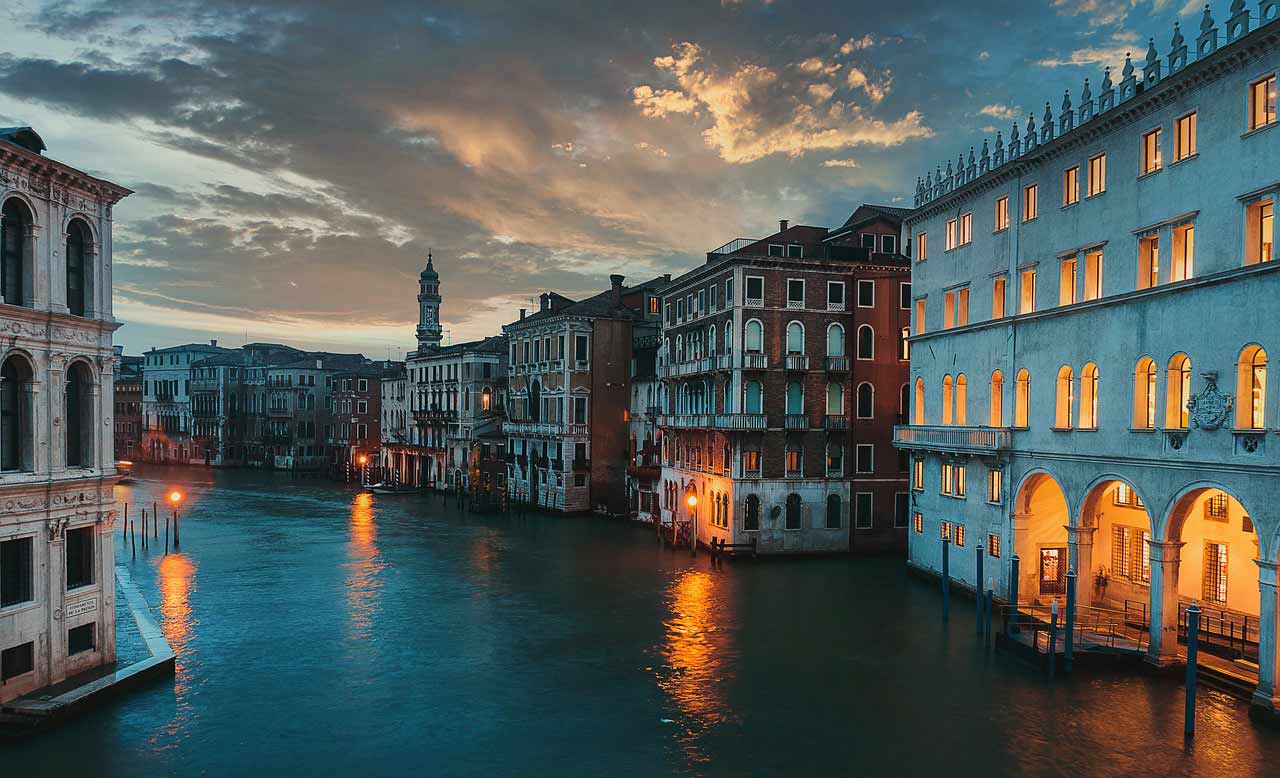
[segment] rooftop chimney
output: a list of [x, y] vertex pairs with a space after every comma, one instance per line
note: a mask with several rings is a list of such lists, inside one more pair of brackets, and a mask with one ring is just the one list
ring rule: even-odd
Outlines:
[[545, 292], [540, 295], [540, 310], [547, 310], [550, 306], [550, 294]]
[[525, 318], [526, 314], [526, 309], [524, 308], [520, 308], [519, 311], [519, 319], [522, 320]]
[[620, 274], [610, 274], [611, 288], [611, 299], [614, 306], [617, 307], [621, 306], [621, 302], [622, 286], [625, 276]]
[[217, 340], [215, 339], [211, 339], [210, 344], [211, 342], [211, 346], [216, 347], [217, 347]]
[[781, 219], [779, 222], [779, 232], [785, 232], [789, 227], [789, 220], [785, 219]]

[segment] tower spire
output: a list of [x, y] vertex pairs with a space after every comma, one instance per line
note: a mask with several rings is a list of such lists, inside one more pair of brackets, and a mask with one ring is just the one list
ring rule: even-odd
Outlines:
[[419, 323], [416, 330], [419, 351], [427, 351], [440, 347], [442, 332], [439, 315], [439, 309], [442, 300], [439, 287], [439, 276], [433, 266], [433, 253], [429, 250], [427, 263], [419, 278], [419, 292], [417, 298], [419, 305]]

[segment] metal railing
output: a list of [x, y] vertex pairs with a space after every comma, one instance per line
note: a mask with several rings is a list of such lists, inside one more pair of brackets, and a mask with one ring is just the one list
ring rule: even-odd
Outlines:
[[791, 371], [807, 371], [809, 367], [809, 361], [807, 355], [799, 354], [787, 354], [785, 360], [785, 369]]
[[849, 420], [847, 416], [839, 415], [827, 415], [824, 419], [824, 427], [828, 430], [847, 430], [849, 427]]
[[831, 372], [847, 372], [849, 369], [849, 358], [842, 356], [828, 356], [826, 359], [826, 369]]
[[1009, 429], [991, 427], [955, 426], [897, 425], [894, 429], [894, 444], [907, 449], [911, 447], [952, 451], [993, 452], [1007, 450], [1011, 445], [1011, 433]]
[[761, 353], [748, 353], [744, 355], [744, 362], [743, 367], [746, 369], [768, 369], [768, 355]]
[[[1145, 653], [1149, 644], [1148, 632], [1145, 627], [1138, 627], [1131, 624], [1125, 611], [1089, 606], [1076, 606], [1073, 639], [1075, 650], [1082, 651], [1105, 649], [1112, 652]], [[1052, 615], [1051, 605], [1022, 602], [1015, 607], [1008, 604], [997, 606], [1002, 633], [1018, 632], [1025, 635], [1037, 652], [1048, 653]], [[1064, 650], [1065, 608], [1059, 607], [1056, 630], [1056, 651]]]
[[[1260, 624], [1257, 616], [1200, 605], [1201, 612], [1198, 642], [1200, 649], [1231, 660], [1243, 659], [1256, 663], [1259, 659]], [[1187, 633], [1187, 603], [1178, 602], [1178, 636], [1180, 642], [1185, 642]]]
[[808, 417], [804, 414], [799, 414], [787, 413], [784, 418], [784, 428], [788, 430], [807, 430], [809, 426], [809, 422]]

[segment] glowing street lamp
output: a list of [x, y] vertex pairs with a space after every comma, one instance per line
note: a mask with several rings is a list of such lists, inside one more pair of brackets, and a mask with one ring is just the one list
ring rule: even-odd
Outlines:
[[358, 456], [357, 461], [361, 468], [361, 482], [362, 486], [367, 486], [367, 467], [368, 459], [367, 455], [362, 454]]
[[180, 503], [183, 498], [181, 491], [175, 489], [169, 492], [168, 497], [169, 501], [176, 506]]
[[[173, 489], [168, 492], [167, 498], [169, 502], [173, 507], [173, 522], [174, 544], [175, 551], [180, 547], [180, 536], [178, 507], [183, 498], [183, 493], [177, 489]], [[168, 522], [166, 528], [166, 554], [168, 547]]]
[[697, 499], [696, 495], [690, 494], [687, 499], [687, 504], [691, 509], [696, 508], [697, 503]]
[[698, 500], [696, 494], [690, 493], [687, 498], [687, 504], [689, 508], [689, 525], [691, 554], [696, 554], [697, 535], [696, 524], [696, 508]]

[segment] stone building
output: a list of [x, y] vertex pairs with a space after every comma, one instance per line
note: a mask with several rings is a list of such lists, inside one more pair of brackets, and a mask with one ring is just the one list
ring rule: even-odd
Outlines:
[[191, 402], [191, 365], [210, 356], [232, 353], [230, 349], [220, 348], [215, 339], [208, 344], [192, 343], [160, 349], [152, 348], [143, 355], [143, 392], [142, 405], [143, 423], [142, 460], [178, 464], [210, 464], [210, 453], [204, 445], [196, 445], [193, 439], [195, 425]]
[[45, 144], [30, 127], [0, 129], [0, 327], [6, 334], [0, 346], [0, 703], [115, 660], [115, 606], [113, 540], [115, 471], [113, 449], [113, 383], [116, 361], [111, 338], [119, 325], [112, 316], [112, 208], [131, 191], [44, 156]]
[[633, 287], [623, 287], [623, 275], [613, 275], [611, 289], [579, 302], [549, 291], [540, 296], [540, 309], [504, 327], [510, 350], [509, 421], [505, 424], [511, 468], [508, 481], [512, 497], [564, 512], [599, 510], [615, 515], [627, 515], [627, 474], [630, 430], [627, 420], [632, 401], [630, 380], [635, 339], [656, 336], [660, 323], [658, 292], [668, 279], [662, 276]]
[[911, 423], [897, 430], [897, 444], [912, 455], [911, 566], [939, 571], [944, 538], [950, 541], [950, 574], [965, 586], [976, 586], [977, 548], [986, 553], [985, 574], [999, 596], [1043, 604], [1064, 596], [1070, 569], [1079, 574], [1077, 598], [1099, 618], [1141, 626], [1140, 644], [1150, 662], [1165, 666], [1184, 656], [1185, 608], [1194, 600], [1206, 611], [1200, 654], [1257, 669], [1256, 705], [1274, 710], [1277, 700], [1277, 563], [1280, 559], [1280, 517], [1270, 505], [1280, 491], [1280, 396], [1269, 379], [1270, 356], [1279, 353], [1280, 277], [1273, 253], [1275, 203], [1280, 194], [1276, 90], [1280, 37], [1276, 0], [1262, 0], [1253, 15], [1238, 1], [1221, 27], [1207, 6], [1194, 42], [1175, 29], [1165, 56], [1151, 44], [1142, 63], [1127, 61], [1117, 83], [1109, 71], [1045, 113], [918, 181], [915, 211], [906, 222], [914, 241]]
[[666, 382], [666, 412], [659, 421], [662, 452], [662, 522], [686, 534], [691, 524], [698, 542], [755, 543], [759, 553], [788, 554], [886, 550], [902, 544], [905, 533], [906, 479], [891, 441], [908, 372], [903, 335], [910, 313], [902, 301], [911, 299], [908, 262], [899, 251], [902, 209], [863, 205], [837, 230], [780, 222], [779, 231], [765, 239], [738, 239], [708, 253], [705, 264], [675, 279], [663, 292], [664, 328], [661, 372]]
[[142, 357], [123, 355], [121, 347], [115, 347], [116, 365], [113, 384], [114, 432], [114, 454], [117, 459], [130, 460], [141, 452], [142, 426]]
[[381, 481], [382, 452], [381, 417], [382, 379], [388, 375], [394, 378], [398, 369], [404, 368], [388, 362], [379, 362], [336, 373], [331, 378], [332, 403], [331, 418], [326, 431], [330, 471], [335, 476], [372, 482]]
[[630, 434], [626, 487], [629, 517], [637, 521], [654, 522], [658, 521], [661, 474], [658, 423], [662, 408], [662, 399], [665, 389], [658, 373], [658, 359], [662, 340], [658, 330], [648, 330], [634, 334], [630, 373], [630, 386], [631, 398], [628, 419]]

